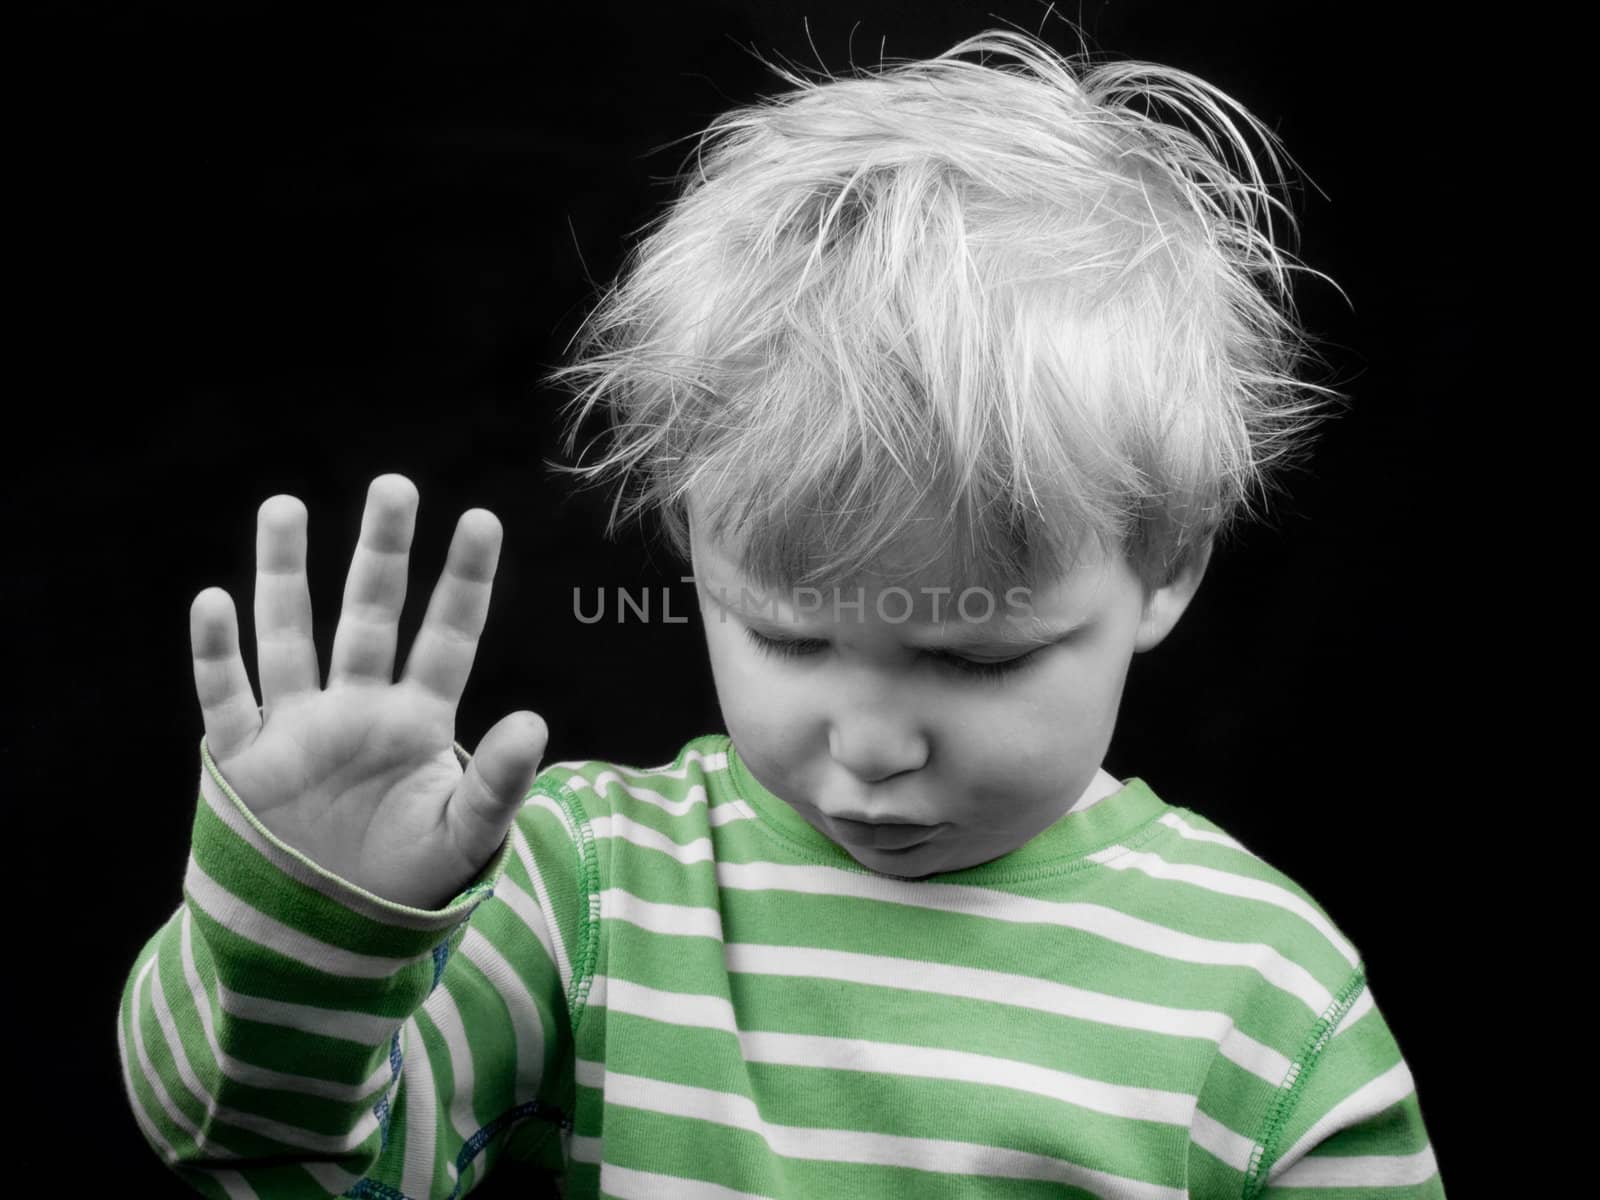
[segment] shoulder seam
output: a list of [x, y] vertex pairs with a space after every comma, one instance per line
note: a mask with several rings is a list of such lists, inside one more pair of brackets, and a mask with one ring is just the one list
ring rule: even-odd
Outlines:
[[530, 790], [544, 795], [561, 806], [571, 822], [576, 835], [574, 845], [578, 860], [578, 879], [581, 892], [578, 914], [579, 931], [577, 952], [573, 958], [572, 990], [568, 998], [569, 1015], [575, 1043], [579, 1024], [583, 1016], [598, 957], [600, 929], [600, 894], [598, 861], [590, 821], [580, 800], [566, 784], [542, 772]]
[[1268, 1170], [1281, 1151], [1280, 1141], [1298, 1101], [1335, 1030], [1351, 1007], [1366, 989], [1365, 965], [1359, 964], [1324, 1011], [1313, 1024], [1293, 1062], [1286, 1085], [1282, 1085], [1255, 1141], [1240, 1200], [1253, 1200], [1266, 1186]]

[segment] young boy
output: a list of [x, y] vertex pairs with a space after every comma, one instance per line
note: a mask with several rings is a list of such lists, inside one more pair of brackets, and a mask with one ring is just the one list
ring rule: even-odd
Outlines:
[[189, 1185], [211, 1197], [442, 1197], [466, 1193], [505, 1157], [563, 1172], [568, 1197], [1442, 1197], [1410, 1073], [1370, 995], [1358, 953], [1306, 893], [1204, 818], [1102, 769], [1131, 655], [1159, 644], [1196, 592], [1214, 539], [1308, 426], [1316, 391], [1300, 385], [1267, 184], [1243, 131], [1272, 139], [1221, 93], [1175, 70], [1108, 63], [1083, 73], [1034, 40], [994, 32], [930, 61], [815, 85], [716, 122], [685, 190], [593, 315], [574, 366], [575, 419], [609, 404], [614, 439], [587, 475], [627, 477], [691, 563], [726, 732], [694, 738], [670, 765], [644, 771], [596, 761], [539, 768], [546, 728], [528, 712], [498, 722], [470, 757], [453, 740], [454, 718], [485, 619], [501, 530], [487, 511], [465, 513], [400, 682], [392, 671], [418, 493], [399, 475], [373, 481], [324, 688], [310, 634], [304, 505], [280, 495], [260, 507], [256, 607], [262, 705], [251, 693], [228, 594], [208, 588], [191, 609], [203, 770], [183, 904], [137, 959], [117, 1029], [132, 1108], [149, 1140]]

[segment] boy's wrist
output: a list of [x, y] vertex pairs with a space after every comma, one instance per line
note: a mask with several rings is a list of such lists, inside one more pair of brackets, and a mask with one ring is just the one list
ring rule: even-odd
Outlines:
[[270, 832], [238, 797], [209, 755], [205, 753], [191, 843], [190, 874], [203, 889], [208, 879], [224, 892], [216, 899], [231, 909], [230, 899], [290, 928], [346, 946], [380, 945], [405, 955], [428, 953], [448, 932], [465, 921], [477, 904], [492, 894], [493, 882], [504, 868], [510, 838], [473, 877], [429, 909], [405, 905], [374, 894], [325, 867]]

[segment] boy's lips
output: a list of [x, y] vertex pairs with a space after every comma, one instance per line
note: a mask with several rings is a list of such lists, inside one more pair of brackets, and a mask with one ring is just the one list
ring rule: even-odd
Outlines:
[[825, 819], [842, 835], [841, 839], [859, 847], [891, 852], [912, 849], [929, 840], [944, 828], [944, 824], [928, 825], [898, 822], [870, 822], [830, 816]]

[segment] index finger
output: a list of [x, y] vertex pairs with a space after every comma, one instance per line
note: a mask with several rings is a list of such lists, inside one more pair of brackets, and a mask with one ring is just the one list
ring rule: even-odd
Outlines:
[[434, 588], [425, 617], [407, 660], [403, 678], [420, 684], [454, 706], [458, 703], [471, 669], [481, 632], [485, 624], [502, 537], [501, 523], [490, 511], [481, 508], [469, 510], [459, 519], [444, 569]]

